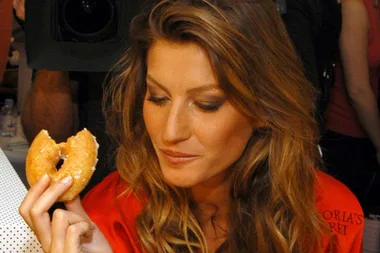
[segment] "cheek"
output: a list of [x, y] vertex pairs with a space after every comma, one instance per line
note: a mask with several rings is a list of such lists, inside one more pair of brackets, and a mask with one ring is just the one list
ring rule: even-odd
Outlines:
[[220, 117], [209, 124], [200, 124], [198, 127], [198, 139], [202, 144], [208, 152], [212, 152], [214, 155], [222, 158], [227, 155], [240, 156], [244, 149], [252, 133], [252, 126], [242, 115], [238, 114], [229, 114], [229, 117]]

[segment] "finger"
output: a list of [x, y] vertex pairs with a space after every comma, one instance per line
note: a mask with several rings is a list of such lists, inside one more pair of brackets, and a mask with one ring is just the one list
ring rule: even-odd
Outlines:
[[65, 246], [66, 234], [69, 227], [71, 225], [82, 222], [87, 222], [91, 230], [95, 228], [87, 218], [79, 215], [75, 213], [61, 209], [56, 209], [53, 214], [52, 225], [52, 233], [51, 252], [62, 252]]
[[16, 15], [20, 20], [25, 21], [25, 15], [23, 11], [21, 11], [18, 7], [16, 10]]
[[13, 3], [13, 8], [14, 8], [16, 12], [16, 16], [20, 19], [24, 21], [25, 21], [25, 1], [23, 0], [14, 0]]
[[16, 9], [18, 5], [19, 0], [18, 2], [18, 0], [13, 0], [13, 8]]
[[25, 221], [31, 228], [33, 231], [33, 224], [32, 220], [30, 216], [30, 209], [31, 211], [33, 205], [37, 200], [49, 186], [50, 180], [49, 176], [45, 173], [37, 182], [37, 183], [30, 188], [21, 204], [19, 208], [19, 212]]
[[87, 213], [84, 209], [81, 203], [79, 196], [78, 196], [73, 199], [74, 200], [68, 201], [67, 201], [64, 203], [67, 210], [74, 212], [85, 217], [89, 220], [91, 220], [90, 219]]
[[56, 183], [52, 185], [45, 191], [43, 193], [37, 200], [33, 206], [30, 212], [32, 221], [34, 225], [34, 230], [36, 234], [40, 240], [41, 244], [46, 247], [50, 247], [51, 239], [51, 227], [50, 218], [48, 212], [49, 209], [57, 200], [71, 185], [73, 181], [71, 177], [69, 176]]
[[88, 222], [78, 222], [68, 227], [66, 237], [64, 250], [66, 251], [64, 252], [80, 252], [81, 250], [81, 243], [86, 243], [91, 241], [92, 240], [93, 230]]

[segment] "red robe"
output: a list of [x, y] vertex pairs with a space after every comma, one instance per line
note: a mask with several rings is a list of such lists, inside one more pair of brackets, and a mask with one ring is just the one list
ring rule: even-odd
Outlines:
[[[135, 219], [143, 207], [142, 203], [132, 194], [128, 195], [123, 195], [117, 199], [118, 195], [125, 190], [127, 186], [123, 181], [117, 172], [113, 172], [87, 194], [82, 201], [85, 209], [91, 218], [107, 238], [115, 253], [138, 253], [142, 252], [135, 225]], [[316, 182], [316, 206], [328, 224], [335, 238], [336, 243], [340, 253], [353, 253], [362, 252], [362, 237], [364, 226], [364, 216], [361, 208], [355, 196], [349, 191], [347, 187], [333, 178], [322, 172], [318, 172], [318, 176]], [[323, 252], [326, 252], [328, 247], [328, 239], [326, 236], [323, 240]]]

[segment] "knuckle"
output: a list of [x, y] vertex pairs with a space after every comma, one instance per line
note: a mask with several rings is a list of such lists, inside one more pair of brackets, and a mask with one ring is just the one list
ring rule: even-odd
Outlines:
[[88, 230], [89, 230], [89, 224], [87, 222], [83, 221], [69, 226], [67, 230], [67, 235], [70, 236], [76, 236], [80, 235], [84, 233]]
[[29, 210], [31, 211], [29, 212], [32, 217], [35, 217], [40, 215], [41, 213], [40, 209], [35, 207], [33, 207]]
[[23, 217], [27, 216], [28, 215], [28, 211], [26, 207], [23, 206], [25, 205], [21, 205], [18, 210], [19, 214]]
[[60, 209], [56, 209], [53, 213], [53, 220], [60, 221], [66, 220], [66, 212], [64, 210]]
[[76, 234], [80, 233], [80, 229], [78, 225], [76, 224], [74, 225], [72, 225], [68, 227], [67, 232], [68, 235], [78, 235]]

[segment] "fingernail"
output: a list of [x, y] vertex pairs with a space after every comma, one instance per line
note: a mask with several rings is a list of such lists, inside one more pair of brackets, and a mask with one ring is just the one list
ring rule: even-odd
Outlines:
[[61, 180], [60, 183], [64, 184], [68, 184], [71, 183], [72, 179], [72, 177], [71, 176], [67, 176]]
[[40, 177], [39, 182], [43, 182], [47, 180], [49, 177], [46, 173], [44, 174]]

